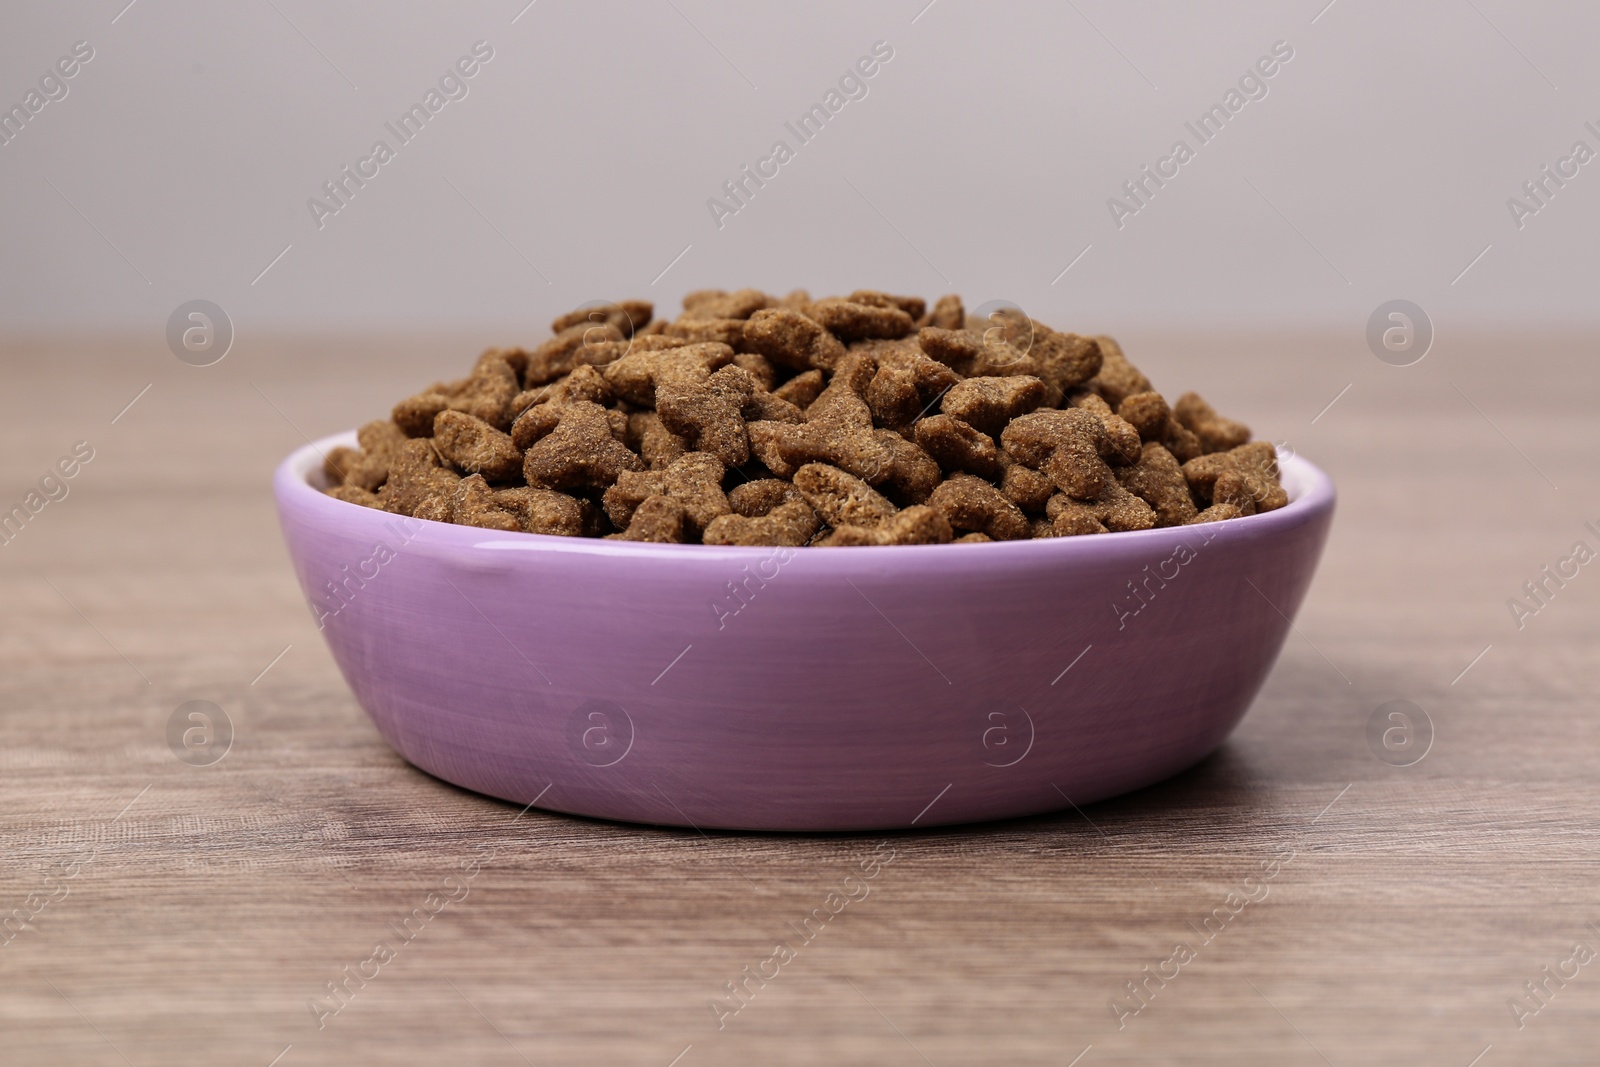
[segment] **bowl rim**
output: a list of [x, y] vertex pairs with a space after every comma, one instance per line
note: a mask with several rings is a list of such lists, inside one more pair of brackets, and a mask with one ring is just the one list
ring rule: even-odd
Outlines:
[[[666, 544], [489, 530], [451, 523], [408, 518], [427, 527], [431, 540], [440, 539], [464, 548], [576, 552], [584, 555], [698, 559], [770, 556], [778, 546], [712, 546], [696, 544]], [[1297, 453], [1276, 446], [1283, 485], [1291, 498], [1284, 508], [1205, 525], [1229, 528], [1233, 533], [1260, 536], [1286, 531], [1333, 509], [1337, 494], [1331, 476]], [[336, 446], [356, 447], [355, 429], [309, 441], [289, 454], [276, 469], [272, 483], [281, 507], [292, 503], [342, 525], [373, 509], [331, 497], [311, 483], [319, 475], [326, 452]], [[983, 556], [992, 560], [1044, 553], [1053, 555], [1096, 552], [1163, 540], [1194, 526], [1174, 526], [1073, 537], [1035, 538], [984, 543]], [[842, 546], [827, 549], [828, 557], [883, 559], [957, 550], [955, 544]], [[386, 512], [375, 513], [388, 520], [403, 518]]]

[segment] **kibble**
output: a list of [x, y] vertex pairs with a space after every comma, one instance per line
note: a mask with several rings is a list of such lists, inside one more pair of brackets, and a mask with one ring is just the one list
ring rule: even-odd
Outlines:
[[958, 295], [933, 301], [870, 289], [815, 300], [801, 289], [778, 298], [754, 289], [691, 292], [676, 320], [660, 320], [642, 300], [587, 306], [555, 318], [549, 339], [534, 347], [487, 349], [464, 378], [434, 383], [397, 403], [390, 416], [361, 426], [356, 447], [331, 448], [321, 470], [329, 496], [406, 516], [497, 531], [666, 543], [786, 547], [964, 544], [1089, 535], [1239, 519], [1286, 506], [1274, 448], [1191, 392], [1169, 404], [1111, 338], [1059, 332], [1013, 308], [971, 318]]

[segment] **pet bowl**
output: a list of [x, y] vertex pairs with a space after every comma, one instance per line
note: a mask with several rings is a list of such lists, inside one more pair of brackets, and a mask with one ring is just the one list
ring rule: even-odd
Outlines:
[[1335, 509], [1329, 477], [1299, 456], [1280, 460], [1290, 504], [1274, 512], [1198, 526], [1001, 543], [789, 549], [649, 544], [500, 532], [400, 517], [321, 494], [321, 452], [355, 440], [345, 433], [295, 451], [275, 473], [281, 523], [301, 586], [347, 682], [386, 740], [411, 764], [456, 785], [539, 809], [633, 822], [727, 829], [841, 831], [964, 823], [1051, 811], [1141, 788], [1195, 764], [1219, 745], [1242, 717], [1274, 663], [1314, 573]]

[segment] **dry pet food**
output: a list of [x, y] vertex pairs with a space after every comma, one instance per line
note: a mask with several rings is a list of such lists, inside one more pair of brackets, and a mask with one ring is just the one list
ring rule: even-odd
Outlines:
[[502, 531], [668, 543], [797, 547], [990, 542], [1138, 530], [1238, 518], [1286, 506], [1274, 448], [1191, 392], [1169, 403], [1110, 338], [1061, 333], [1012, 309], [977, 319], [954, 294], [935, 301], [868, 290], [816, 300], [801, 290], [780, 298], [746, 289], [691, 292], [675, 322], [656, 321], [647, 301], [587, 306], [556, 318], [550, 339], [532, 349], [489, 349], [463, 379], [430, 385], [358, 431], [359, 448], [333, 448], [322, 465], [329, 496], [407, 516]]

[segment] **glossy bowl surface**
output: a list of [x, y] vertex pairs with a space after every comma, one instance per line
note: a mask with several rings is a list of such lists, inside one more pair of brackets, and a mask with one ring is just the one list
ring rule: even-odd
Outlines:
[[1145, 786], [1195, 764], [1228, 737], [1266, 678], [1313, 576], [1333, 516], [1335, 494], [1328, 476], [1300, 457], [1281, 457], [1290, 505], [1272, 513], [1199, 526], [995, 544], [802, 549], [656, 545], [516, 534], [403, 518], [322, 495], [320, 452], [355, 440], [345, 433], [295, 451], [275, 473], [281, 527], [303, 590], [346, 680], [387, 741], [416, 767], [466, 788], [542, 809], [643, 823], [768, 830], [831, 831], [953, 824], [1059, 810]]

